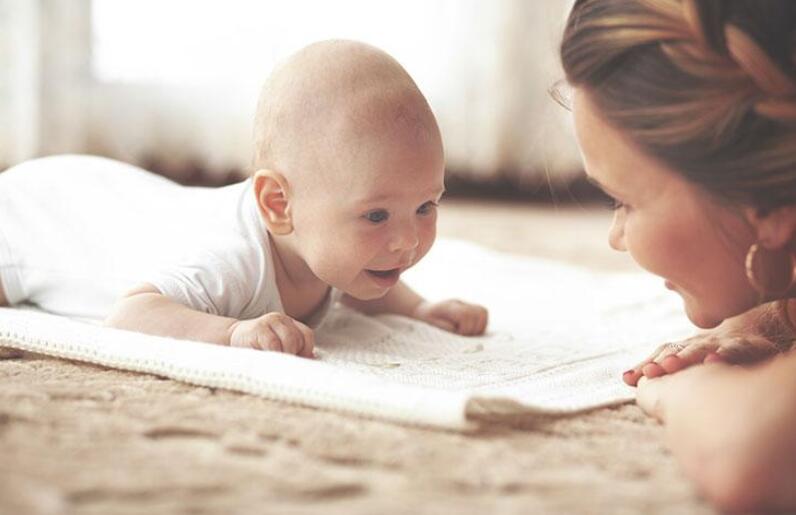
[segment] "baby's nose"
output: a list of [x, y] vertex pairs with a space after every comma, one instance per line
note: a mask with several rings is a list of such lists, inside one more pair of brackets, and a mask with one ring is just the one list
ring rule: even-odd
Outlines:
[[394, 233], [390, 243], [390, 251], [394, 252], [401, 251], [411, 250], [419, 246], [419, 239], [417, 231], [413, 226], [401, 228]]

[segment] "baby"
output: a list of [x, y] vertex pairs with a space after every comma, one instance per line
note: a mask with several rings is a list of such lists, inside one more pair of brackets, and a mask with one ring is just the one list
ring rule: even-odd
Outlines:
[[463, 335], [483, 334], [488, 320], [485, 308], [456, 300], [429, 303], [399, 280], [402, 273], [426, 255], [435, 238], [437, 205], [444, 191], [444, 155], [438, 126], [425, 98], [405, 70], [384, 51], [353, 41], [325, 41], [303, 48], [275, 70], [263, 88], [256, 115], [254, 173], [247, 181], [223, 188], [186, 188], [134, 167], [106, 159], [84, 156], [59, 156], [26, 162], [0, 174], [0, 305], [31, 302], [48, 311], [73, 316], [104, 318], [109, 326], [174, 337], [313, 357], [313, 330], [336, 300], [365, 313], [393, 313], [411, 317]]

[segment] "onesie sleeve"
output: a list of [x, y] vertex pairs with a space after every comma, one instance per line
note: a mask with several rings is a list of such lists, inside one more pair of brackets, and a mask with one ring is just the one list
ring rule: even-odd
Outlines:
[[239, 239], [215, 244], [211, 247], [196, 252], [183, 259], [174, 266], [167, 267], [145, 281], [154, 286], [165, 296], [194, 310], [210, 314], [241, 319], [255, 301], [263, 285], [264, 273], [266, 264], [255, 246]]

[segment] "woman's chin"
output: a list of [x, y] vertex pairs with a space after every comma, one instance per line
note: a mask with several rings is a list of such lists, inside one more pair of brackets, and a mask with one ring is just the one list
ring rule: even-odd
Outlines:
[[[744, 292], [722, 292], [721, 298], [709, 298], [698, 301], [696, 297], [678, 291], [683, 298], [685, 311], [689, 319], [693, 324], [702, 329], [712, 329], [720, 325], [727, 319], [743, 314], [757, 305], [753, 294], [744, 298]], [[722, 299], [733, 299], [733, 302], [722, 302]]]
[[688, 318], [693, 324], [701, 329], [712, 329], [720, 325], [724, 320], [707, 314], [701, 310], [692, 308], [686, 301], [685, 311]]

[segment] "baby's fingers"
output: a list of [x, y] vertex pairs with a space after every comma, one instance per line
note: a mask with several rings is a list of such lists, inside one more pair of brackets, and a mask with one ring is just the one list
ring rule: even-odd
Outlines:
[[459, 325], [454, 306], [449, 302], [445, 302], [434, 305], [422, 319], [427, 322], [446, 331], [456, 333], [458, 332]]
[[298, 323], [291, 320], [277, 320], [272, 323], [270, 327], [278, 337], [281, 343], [281, 349], [283, 352], [295, 355], [301, 355], [304, 353], [305, 341], [304, 335], [301, 330], [297, 327]]
[[462, 335], [468, 335], [480, 334], [483, 330], [478, 331], [481, 324], [481, 315], [480, 311], [484, 308], [477, 308], [459, 301], [453, 301], [448, 307], [450, 317], [455, 323], [455, 333]]
[[276, 333], [270, 326], [261, 326], [253, 338], [251, 347], [256, 349], [270, 351], [281, 352], [283, 351], [280, 337]]
[[479, 306], [474, 308], [476, 312], [475, 315], [473, 330], [470, 334], [473, 335], [479, 335], [484, 334], [488, 323], [488, 313], [487, 309]]
[[314, 331], [303, 323], [296, 321], [295, 324], [302, 335], [304, 344], [302, 350], [298, 355], [307, 358], [315, 358], [314, 347], [315, 342], [314, 337]]
[[438, 327], [449, 332], [457, 333], [458, 327], [456, 323], [450, 320], [443, 318], [436, 318], [432, 320], [433, 324]]
[[458, 300], [449, 300], [437, 304], [431, 307], [427, 314], [421, 318], [434, 325], [447, 331], [462, 335], [474, 335], [483, 334], [486, 327], [488, 316], [487, 310], [480, 306], [474, 306]]
[[469, 336], [481, 334], [482, 330], [479, 330], [480, 321], [478, 313], [474, 312], [470, 312], [465, 315], [464, 319], [460, 322], [458, 332], [459, 334]]

